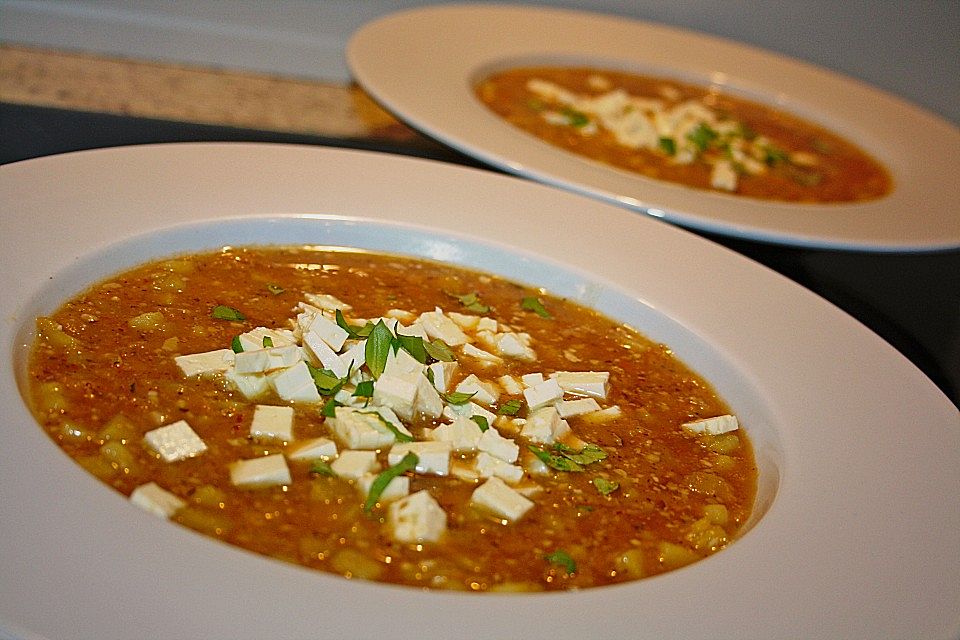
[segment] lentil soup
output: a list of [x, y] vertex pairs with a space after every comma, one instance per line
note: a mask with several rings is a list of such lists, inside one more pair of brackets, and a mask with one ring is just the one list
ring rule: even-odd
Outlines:
[[349, 577], [428, 588], [476, 591], [535, 591], [595, 587], [659, 574], [701, 559], [727, 546], [748, 518], [756, 491], [756, 468], [750, 441], [724, 401], [664, 345], [650, 342], [635, 330], [569, 300], [491, 275], [426, 260], [331, 247], [231, 247], [151, 262], [98, 283], [39, 320], [29, 366], [31, 410], [50, 437], [80, 465], [141, 507], [218, 539], [274, 558]]

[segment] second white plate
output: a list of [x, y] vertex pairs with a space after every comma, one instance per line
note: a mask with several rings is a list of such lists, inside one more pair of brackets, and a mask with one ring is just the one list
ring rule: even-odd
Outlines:
[[[424, 133], [486, 163], [523, 176], [609, 201], [683, 226], [736, 237], [798, 246], [878, 251], [930, 251], [960, 247], [960, 218], [957, 214], [958, 188], [955, 176], [960, 156], [960, 129], [900, 99], [838, 74], [747, 46], [693, 32], [603, 15], [545, 8], [487, 5], [449, 5], [414, 9], [390, 15], [364, 26], [351, 38], [347, 51], [348, 63], [358, 83], [389, 110]], [[821, 124], [857, 143], [888, 166], [896, 182], [893, 194], [880, 200], [856, 204], [814, 205], [769, 202], [687, 188], [616, 170], [551, 146], [502, 121], [474, 97], [473, 85], [492, 70], [535, 64], [606, 67], [668, 77], [696, 84], [718, 86], [731, 93], [782, 109]]]

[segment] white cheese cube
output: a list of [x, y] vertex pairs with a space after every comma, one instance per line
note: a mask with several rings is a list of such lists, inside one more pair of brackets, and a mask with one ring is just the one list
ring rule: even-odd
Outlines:
[[480, 361], [480, 364], [487, 366], [503, 362], [501, 357], [481, 349], [471, 344], [462, 344], [461, 351], [463, 355], [474, 358]]
[[235, 353], [230, 349], [220, 349], [212, 351], [180, 356], [175, 357], [175, 362], [185, 376], [190, 377], [228, 371], [234, 364]]
[[267, 348], [264, 344], [264, 338], [269, 338], [272, 343], [272, 347], [279, 347], [296, 345], [296, 339], [293, 333], [286, 329], [271, 329], [264, 327], [257, 327], [257, 328], [239, 335], [238, 339], [242, 348], [243, 352], [259, 350]]
[[287, 449], [286, 456], [292, 460], [306, 460], [331, 459], [337, 456], [337, 447], [334, 441], [325, 437], [318, 437], [309, 439]]
[[186, 505], [186, 502], [174, 494], [162, 488], [154, 482], [149, 482], [135, 488], [130, 495], [130, 502], [161, 518], [169, 518]]
[[417, 382], [417, 388], [416, 397], [414, 405], [414, 412], [421, 414], [430, 418], [438, 418], [442, 413], [444, 405], [443, 401], [440, 395], [425, 375], [419, 374]]
[[601, 423], [613, 420], [621, 416], [622, 412], [618, 405], [614, 405], [609, 407], [581, 416], [582, 420], [595, 423]]
[[[404, 424], [393, 410], [386, 406], [375, 407], [376, 414], [380, 416], [385, 421], [394, 427], [398, 431], [406, 435], [412, 437], [412, 433], [408, 430]], [[380, 423], [380, 427], [389, 430], [389, 428]]]
[[471, 498], [471, 503], [490, 511], [497, 516], [510, 521], [516, 521], [523, 517], [534, 505], [534, 503], [510, 487], [501, 479], [497, 477], [492, 477], [474, 491]]
[[531, 362], [536, 360], [536, 352], [525, 343], [518, 333], [502, 333], [496, 335], [496, 352], [500, 355], [506, 357], [511, 357], [519, 360]]
[[481, 451], [477, 456], [475, 463], [475, 467], [480, 477], [486, 478], [497, 477], [511, 484], [516, 484], [522, 479], [524, 473], [521, 467], [511, 464], [501, 459], [486, 452]]
[[533, 442], [542, 443], [552, 443], [570, 432], [569, 424], [561, 418], [555, 406], [545, 406], [529, 413], [526, 421], [521, 431], [521, 435]]
[[348, 304], [329, 294], [304, 293], [305, 300], [311, 305], [318, 308], [329, 311], [334, 312], [339, 309], [344, 313], [351, 311], [352, 307]]
[[458, 459], [451, 460], [450, 475], [464, 481], [474, 483], [481, 479], [481, 477], [476, 468], [475, 460], [468, 464]]
[[517, 380], [517, 379], [510, 375], [503, 375], [497, 379], [497, 381], [505, 392], [510, 395], [522, 395], [523, 387]]
[[250, 400], [254, 400], [267, 392], [270, 388], [270, 380], [266, 375], [258, 373], [256, 374], [243, 374], [237, 373], [233, 368], [225, 372], [224, 377], [246, 398]]
[[174, 462], [197, 456], [208, 448], [201, 438], [197, 435], [186, 421], [180, 420], [172, 424], [149, 431], [144, 436], [145, 442], [167, 462]]
[[237, 373], [245, 374], [265, 372], [277, 369], [290, 367], [304, 358], [301, 348], [295, 345], [288, 346], [276, 347], [251, 351], [244, 351], [235, 355], [235, 369]]
[[483, 433], [475, 421], [465, 417], [457, 417], [453, 422], [443, 424], [432, 430], [429, 435], [431, 439], [450, 443], [453, 449], [457, 451], [469, 451], [476, 450]]
[[421, 373], [424, 369], [424, 365], [418, 361], [406, 350], [401, 348], [395, 352], [391, 349], [388, 354], [384, 367], [384, 374], [400, 376], [404, 376], [411, 373]]
[[556, 379], [551, 378], [533, 386], [531, 386], [524, 390], [523, 394], [530, 411], [534, 411], [541, 407], [552, 404], [563, 397], [563, 390]]
[[507, 462], [512, 463], [516, 461], [519, 455], [519, 446], [512, 440], [501, 436], [497, 430], [491, 426], [482, 435], [477, 446], [480, 451], [486, 452]]
[[441, 441], [431, 440], [425, 441], [398, 443], [393, 445], [388, 454], [388, 464], [393, 465], [398, 464], [408, 452], [412, 452], [419, 457], [415, 469], [417, 473], [446, 476], [449, 472], [450, 455], [452, 451], [452, 443]]
[[607, 397], [607, 386], [609, 379], [609, 372], [598, 372], [589, 371], [585, 372], [558, 372], [555, 377], [557, 382], [562, 389], [566, 392], [603, 399]]
[[381, 423], [379, 414], [369, 411], [362, 411], [348, 407], [335, 407], [335, 417], [326, 421], [333, 432], [345, 446], [351, 449], [365, 449], [372, 450], [390, 445], [396, 440], [395, 435]]
[[365, 363], [365, 356], [366, 340], [361, 340], [350, 345], [346, 349], [339, 357], [343, 366], [347, 371], [351, 371], [355, 375], [359, 374], [361, 368]]
[[231, 482], [236, 486], [248, 488], [257, 488], [269, 486], [287, 485], [292, 482], [288, 467], [282, 453], [265, 456], [236, 462], [230, 465]]
[[395, 540], [404, 543], [436, 542], [446, 530], [447, 515], [427, 490], [422, 490], [411, 495], [391, 503], [388, 509], [388, 523]]
[[349, 369], [348, 363], [343, 360], [340, 354], [335, 351], [319, 336], [311, 331], [303, 334], [304, 351], [313, 359], [314, 363], [319, 363], [320, 368], [331, 371], [338, 378], [343, 378], [347, 376]]
[[293, 430], [294, 408], [289, 406], [257, 405], [254, 410], [254, 414], [250, 428], [250, 435], [256, 439], [278, 440], [284, 442], [289, 442], [293, 440]]
[[475, 416], [481, 416], [486, 419], [488, 424], [492, 425], [495, 421], [497, 417], [494, 413], [474, 402], [469, 402], [457, 405], [449, 404], [444, 407], [442, 416], [452, 421], [459, 417], [464, 417], [469, 418]]
[[545, 379], [542, 373], [529, 373], [521, 376], [521, 383], [527, 387], [534, 387], [544, 382]]
[[[402, 475], [392, 478], [377, 499], [379, 503], [384, 503], [399, 499], [409, 495], [410, 478]], [[378, 475], [373, 473], [369, 473], [360, 477], [357, 482], [357, 486], [365, 497], [369, 495], [371, 487]]]
[[408, 323], [412, 322], [417, 318], [416, 314], [407, 310], [397, 309], [390, 309], [385, 313], [385, 317]]
[[698, 434], [717, 435], [737, 430], [739, 427], [738, 419], [732, 415], [722, 415], [719, 416], [697, 420], [685, 423], [681, 426], [687, 431]]
[[459, 383], [456, 388], [458, 393], [472, 394], [472, 400], [480, 405], [488, 407], [497, 401], [499, 397], [499, 391], [494, 384], [482, 381], [474, 374], [471, 374]]
[[454, 321], [460, 328], [470, 331], [476, 331], [480, 317], [475, 315], [464, 314], [456, 312], [448, 312], [446, 315]]
[[363, 450], [345, 450], [330, 465], [335, 474], [340, 477], [353, 480], [358, 480], [366, 474], [378, 472], [379, 466], [375, 451]]
[[271, 385], [281, 399], [291, 402], [316, 403], [320, 401], [320, 395], [305, 362], [301, 361], [293, 366], [269, 375]]
[[594, 398], [587, 397], [574, 400], [559, 400], [555, 406], [561, 418], [567, 418], [581, 415], [601, 410], [601, 408]]
[[433, 384], [438, 391], [445, 394], [451, 387], [452, 379], [460, 365], [455, 361], [451, 362], [437, 362], [432, 364], [427, 368], [432, 372]]
[[418, 320], [425, 330], [431, 339], [439, 339], [451, 346], [456, 346], [465, 344], [469, 342], [469, 338], [459, 327], [455, 322], [445, 315], [438, 306], [433, 312], [425, 312], [420, 315]]
[[401, 376], [384, 373], [374, 383], [373, 400], [376, 404], [388, 406], [399, 416], [404, 419], [409, 420], [413, 417], [413, 409], [417, 394], [418, 378], [423, 376], [419, 373], [415, 372]]
[[496, 319], [488, 317], [480, 317], [477, 324], [477, 331], [486, 331], [496, 333], [498, 330], [499, 325]]
[[710, 183], [713, 188], [728, 191], [736, 191], [738, 180], [738, 175], [733, 163], [727, 160], [718, 160], [713, 165], [710, 178]]
[[349, 335], [346, 330], [341, 327], [334, 321], [322, 314], [314, 314], [310, 321], [308, 326], [304, 328], [304, 334], [313, 333], [322, 340], [335, 352], [340, 351]]

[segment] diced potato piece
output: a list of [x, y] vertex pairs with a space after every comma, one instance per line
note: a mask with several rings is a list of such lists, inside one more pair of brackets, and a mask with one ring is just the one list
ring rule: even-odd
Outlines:
[[726, 480], [712, 473], [701, 471], [696, 471], [684, 477], [684, 482], [692, 491], [709, 496], [718, 498], [721, 502], [729, 502], [734, 496], [732, 488]]
[[126, 473], [132, 472], [136, 466], [136, 461], [134, 456], [127, 447], [118, 441], [110, 441], [101, 446], [100, 450], [100, 454], [112, 464], [116, 464], [118, 468]]
[[643, 553], [641, 549], [635, 548], [631, 548], [617, 554], [614, 559], [614, 566], [619, 574], [634, 579], [638, 579], [644, 577], [645, 573]]
[[490, 592], [503, 592], [507, 593], [528, 592], [535, 592], [544, 590], [542, 586], [533, 582], [506, 582], [493, 585], [489, 589]]
[[681, 545], [665, 541], [658, 544], [658, 560], [662, 567], [668, 570], [679, 568], [696, 561], [700, 558], [695, 552]]
[[231, 527], [230, 520], [222, 514], [198, 507], [189, 506], [180, 510], [174, 517], [176, 521], [183, 525], [210, 536], [219, 536], [229, 531]]
[[40, 339], [52, 347], [59, 350], [74, 350], [80, 347], [79, 341], [62, 330], [63, 327], [50, 318], [46, 317], [39, 317], [36, 323], [37, 332]]
[[139, 331], [150, 332], [164, 330], [166, 322], [162, 312], [147, 312], [131, 318], [128, 322], [130, 327]]
[[721, 454], [728, 454], [740, 448], [740, 439], [735, 433], [726, 433], [716, 436], [712, 436], [704, 439], [705, 446], [710, 451]]
[[376, 580], [383, 574], [383, 566], [375, 560], [369, 558], [357, 550], [351, 549], [342, 549], [333, 556], [331, 563], [333, 569], [344, 576], [369, 580]]
[[66, 420], [61, 425], [60, 430], [63, 440], [76, 442], [91, 441], [96, 437], [96, 432], [81, 424], [72, 420]]
[[692, 524], [685, 538], [697, 551], [715, 551], [725, 545], [728, 539], [726, 532], [722, 527], [711, 523], [709, 517], [705, 517], [698, 520]]
[[117, 441], [123, 443], [133, 439], [138, 435], [136, 427], [130, 419], [121, 414], [117, 414], [106, 423], [99, 433], [99, 437], [105, 441]]
[[728, 511], [725, 505], [721, 504], [712, 504], [704, 506], [704, 513], [711, 523], [717, 525], [724, 526], [728, 523], [729, 517]]
[[44, 412], [53, 412], [58, 413], [66, 410], [70, 404], [63, 392], [63, 385], [59, 382], [54, 381], [52, 382], [45, 382], [38, 385], [38, 392], [36, 398], [38, 410]]
[[226, 494], [220, 489], [212, 485], [202, 485], [195, 490], [189, 499], [196, 505], [210, 509], [219, 509], [223, 508], [227, 498]]
[[119, 468], [114, 466], [110, 460], [100, 455], [90, 455], [75, 458], [78, 463], [91, 474], [103, 480], [109, 480], [115, 477], [119, 472]]

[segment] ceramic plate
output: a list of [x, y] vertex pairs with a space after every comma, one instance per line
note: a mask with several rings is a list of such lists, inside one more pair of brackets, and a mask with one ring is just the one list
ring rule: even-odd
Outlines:
[[[693, 32], [610, 16], [544, 8], [488, 5], [454, 5], [414, 9], [383, 17], [361, 28], [348, 42], [348, 62], [357, 81], [381, 104], [415, 128], [452, 147], [503, 170], [585, 194], [691, 228], [743, 238], [801, 246], [880, 251], [920, 251], [960, 247], [960, 218], [957, 214], [958, 189], [955, 177], [960, 148], [960, 129], [901, 100], [846, 77], [764, 51]], [[887, 198], [860, 204], [811, 205], [769, 202], [673, 185], [615, 169], [552, 146], [504, 122], [474, 97], [473, 86], [490, 72], [525, 65], [591, 66], [673, 78], [690, 83], [721, 88], [727, 92], [795, 113], [855, 141], [890, 168], [896, 188]]]
[[[411, 637], [572, 638], [861, 637], [954, 637], [960, 630], [960, 416], [948, 399], [904, 357], [844, 313], [770, 270], [687, 232], [608, 204], [510, 176], [428, 161], [356, 151], [276, 145], [184, 144], [101, 150], [33, 160], [0, 168], [3, 250], [0, 256], [0, 356], [7, 365], [0, 376], [0, 631], [15, 638], [216, 638]], [[424, 591], [346, 579], [257, 556], [155, 518], [79, 468], [36, 426], [20, 395], [33, 320], [92, 282], [151, 258], [220, 246], [275, 243], [335, 244], [399, 252], [486, 269], [587, 303], [670, 345], [678, 356], [714, 383], [749, 430], [756, 448], [761, 478], [755, 519], [742, 538], [717, 555], [683, 569], [644, 581], [560, 594], [471, 594]]]

